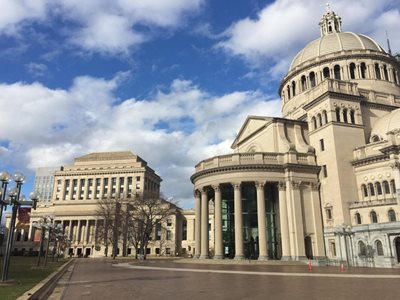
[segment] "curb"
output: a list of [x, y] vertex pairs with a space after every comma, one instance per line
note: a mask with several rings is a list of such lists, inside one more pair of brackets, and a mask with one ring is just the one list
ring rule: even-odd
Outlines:
[[58, 281], [67, 270], [70, 265], [75, 261], [75, 259], [71, 259], [61, 266], [55, 271], [32, 288], [24, 293], [24, 294], [17, 298], [17, 300], [35, 300], [46, 299], [51, 294], [55, 287]]

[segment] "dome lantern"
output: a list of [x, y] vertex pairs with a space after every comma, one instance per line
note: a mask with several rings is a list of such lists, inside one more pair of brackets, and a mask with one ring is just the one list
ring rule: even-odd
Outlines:
[[321, 37], [332, 33], [337, 33], [341, 32], [341, 17], [336, 14], [331, 8], [329, 3], [327, 3], [326, 12], [322, 17], [320, 22], [319, 24], [321, 33]]

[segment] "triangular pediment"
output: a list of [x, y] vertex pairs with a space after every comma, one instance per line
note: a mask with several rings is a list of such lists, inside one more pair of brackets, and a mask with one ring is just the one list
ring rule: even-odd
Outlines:
[[258, 132], [262, 129], [273, 119], [272, 117], [254, 116], [248, 116], [246, 120], [242, 126], [231, 147], [233, 149], [243, 141], [254, 135], [254, 134]]

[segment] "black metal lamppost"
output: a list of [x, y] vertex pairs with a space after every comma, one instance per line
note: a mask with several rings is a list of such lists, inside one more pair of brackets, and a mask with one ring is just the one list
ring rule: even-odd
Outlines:
[[6, 250], [4, 258], [1, 281], [3, 282], [7, 281], [8, 277], [10, 260], [11, 252], [13, 241], [14, 235], [15, 225], [18, 209], [21, 206], [30, 206], [34, 209], [36, 209], [36, 205], [39, 198], [39, 194], [33, 191], [30, 195], [31, 200], [26, 201], [23, 195], [21, 197], [21, 188], [24, 182], [25, 178], [23, 174], [18, 172], [13, 175], [13, 179], [16, 184], [15, 188], [11, 189], [7, 194], [7, 185], [10, 180], [11, 176], [6, 172], [0, 172], [0, 179], [2, 182], [1, 209], [3, 212], [3, 208], [9, 205], [12, 207], [12, 214], [10, 222], [6, 245]]

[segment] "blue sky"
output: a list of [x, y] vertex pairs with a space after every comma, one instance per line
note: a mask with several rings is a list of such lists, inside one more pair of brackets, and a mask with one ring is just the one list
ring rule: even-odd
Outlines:
[[[131, 150], [146, 160], [163, 178], [162, 190], [166, 197], [174, 197], [184, 207], [192, 207], [192, 186], [189, 179], [196, 163], [209, 157], [230, 152], [230, 146], [246, 115], [280, 116], [280, 101], [277, 94], [279, 82], [286, 72], [294, 55], [309, 42], [319, 37], [318, 22], [325, 10], [325, 1], [315, 0], [240, 1], [180, 0], [97, 0], [89, 1], [67, 0], [1, 0], [0, 8], [0, 168], [10, 171], [22, 170], [27, 176], [24, 192], [31, 190], [35, 167], [71, 164], [74, 157], [97, 151]], [[390, 35], [392, 50], [400, 53], [400, 2], [392, 0], [339, 0], [330, 2], [332, 7], [342, 18], [344, 30], [369, 35], [386, 48], [386, 29]]]

